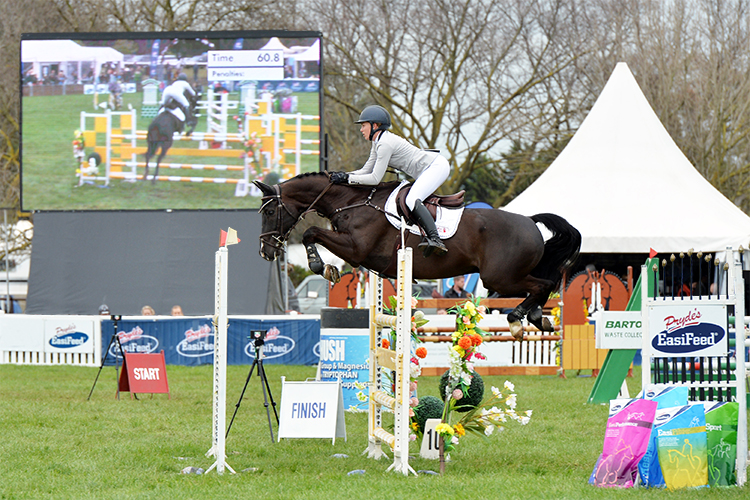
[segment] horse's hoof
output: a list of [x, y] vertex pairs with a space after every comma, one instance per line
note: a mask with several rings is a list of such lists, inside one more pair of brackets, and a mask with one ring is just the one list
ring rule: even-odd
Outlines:
[[509, 322], [510, 332], [515, 339], [515, 340], [519, 341], [523, 340], [523, 327], [520, 321], [514, 321], [510, 323]]
[[334, 284], [340, 282], [340, 273], [336, 267], [326, 263], [323, 276], [328, 280]]
[[551, 323], [547, 317], [542, 318], [542, 331], [550, 332], [554, 332], [554, 328]]

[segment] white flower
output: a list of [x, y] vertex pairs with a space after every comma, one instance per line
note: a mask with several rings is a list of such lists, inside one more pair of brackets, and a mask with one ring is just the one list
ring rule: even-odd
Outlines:
[[417, 438], [416, 434], [411, 433], [409, 436], [409, 441], [415, 441]]
[[491, 390], [492, 392], [495, 397], [499, 397], [501, 394], [501, 392], [497, 387], [493, 386], [492, 385]]
[[451, 439], [451, 443], [454, 445], [458, 445], [459, 443], [459, 438], [454, 435]]
[[494, 425], [489, 425], [485, 428], [484, 432], [486, 436], [490, 436], [493, 432], [495, 427]]
[[416, 321], [420, 321], [424, 319], [424, 312], [420, 310], [419, 310], [414, 313], [414, 318]]
[[527, 410], [526, 413], [527, 416], [530, 417], [532, 416], [532, 412], [534, 411], [530, 410]]
[[421, 374], [421, 368], [418, 364], [412, 363], [410, 363], [410, 378], [415, 379], [413, 378], [418, 378]]
[[506, 404], [509, 408], [514, 409], [517, 405], [517, 396], [515, 393], [511, 393], [506, 400]]
[[519, 423], [520, 421], [521, 425], [526, 425], [530, 422], [530, 418], [528, 417], [520, 417]]
[[461, 382], [468, 387], [469, 386], [471, 385], [472, 377], [473, 376], [469, 373], [465, 372], [461, 374]]
[[509, 390], [511, 391], [515, 391], [514, 384], [509, 381], [506, 380], [504, 384], [504, 387]]

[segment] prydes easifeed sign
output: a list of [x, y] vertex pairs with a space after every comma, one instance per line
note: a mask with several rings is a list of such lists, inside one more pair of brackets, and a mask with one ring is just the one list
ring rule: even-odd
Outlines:
[[648, 312], [650, 340], [654, 356], [678, 357], [683, 356], [725, 356], [728, 350], [727, 329], [727, 311], [725, 305], [697, 305], [693, 303], [689, 305], [650, 306]]

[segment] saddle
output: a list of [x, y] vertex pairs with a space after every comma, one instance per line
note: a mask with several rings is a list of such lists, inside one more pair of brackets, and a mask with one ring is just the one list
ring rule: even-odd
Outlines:
[[[460, 191], [460, 192], [448, 195], [441, 195], [431, 194], [426, 200], [422, 200], [423, 205], [427, 208], [431, 216], [436, 220], [437, 207], [441, 206], [445, 208], [458, 208], [463, 207], [465, 190]], [[414, 222], [410, 210], [406, 204], [406, 197], [414, 184], [410, 184], [399, 191], [396, 199], [396, 203], [399, 216], [402, 216], [409, 221]]]

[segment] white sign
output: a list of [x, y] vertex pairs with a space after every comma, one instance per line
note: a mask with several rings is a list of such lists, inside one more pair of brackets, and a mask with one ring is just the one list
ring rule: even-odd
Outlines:
[[278, 439], [285, 438], [331, 438], [334, 445], [336, 437], [343, 437], [346, 441], [346, 433], [344, 417], [343, 399], [340, 380], [327, 382], [319, 381], [289, 382], [282, 376], [282, 390]]
[[641, 311], [607, 311], [601, 310], [596, 312], [593, 316], [595, 320], [595, 327], [596, 349], [642, 349], [642, 335], [643, 327]]
[[208, 81], [272, 80], [284, 80], [284, 55], [282, 50], [229, 50], [227, 51], [208, 51], [207, 67]]
[[44, 352], [52, 352], [86, 353], [93, 352], [94, 338], [94, 322], [91, 320], [75, 319], [70, 318], [58, 320], [49, 320], [45, 321], [45, 331]]
[[443, 420], [440, 419], [428, 419], [425, 424], [420, 451], [420, 457], [427, 459], [439, 459], [439, 444], [440, 440], [439, 435], [435, 429], [438, 424]]
[[667, 305], [649, 306], [648, 311], [649, 337], [652, 349], [652, 355], [670, 357], [693, 356], [724, 356], [728, 353], [727, 316], [726, 305], [717, 304], [705, 305], [697, 305], [693, 303], [689, 305]]

